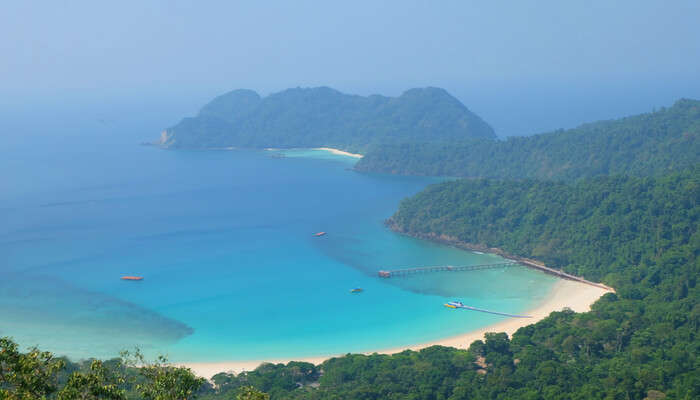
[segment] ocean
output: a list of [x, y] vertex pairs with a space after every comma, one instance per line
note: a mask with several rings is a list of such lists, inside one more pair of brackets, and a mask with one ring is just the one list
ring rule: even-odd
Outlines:
[[[388, 230], [383, 223], [396, 209], [400, 201], [439, 179], [363, 174], [351, 171], [355, 159], [318, 150], [264, 151], [168, 151], [138, 144], [133, 135], [119, 135], [124, 126], [114, 127], [107, 121], [92, 122], [52, 135], [18, 128], [10, 141], [8, 129], [0, 153], [0, 189], [0, 336], [10, 336], [24, 347], [34, 346], [76, 359], [91, 357], [110, 358], [138, 345], [148, 357], [163, 353], [175, 362], [247, 360], [306, 357], [400, 347], [449, 337], [501, 321], [506, 317], [442, 307], [446, 301], [459, 300], [471, 306], [516, 314], [523, 313], [546, 298], [556, 279], [519, 266], [472, 272], [445, 272], [386, 279], [376, 276], [379, 269], [440, 265], [468, 265], [501, 261], [498, 256], [471, 252], [402, 236]], [[124, 275], [144, 276], [143, 282], [122, 281]], [[349, 293], [355, 287], [363, 288], [362, 294]]]

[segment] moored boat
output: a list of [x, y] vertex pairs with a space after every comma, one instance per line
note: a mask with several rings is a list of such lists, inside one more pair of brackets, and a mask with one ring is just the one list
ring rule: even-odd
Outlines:
[[455, 309], [458, 308], [463, 308], [465, 307], [463, 303], [458, 301], [451, 301], [443, 305], [446, 307]]
[[139, 276], [122, 276], [121, 279], [123, 280], [136, 281], [140, 281], [144, 279], [143, 277]]

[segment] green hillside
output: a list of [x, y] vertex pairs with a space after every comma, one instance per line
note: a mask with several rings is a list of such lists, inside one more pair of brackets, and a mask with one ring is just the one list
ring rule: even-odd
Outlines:
[[413, 142], [386, 144], [373, 147], [357, 165], [356, 170], [387, 173], [415, 175], [495, 178], [504, 179], [521, 179], [526, 178], [560, 180], [574, 180], [586, 177], [615, 174], [642, 176], [657, 175], [695, 165], [700, 153], [700, 101], [683, 99], [676, 102], [672, 107], [654, 112], [616, 120], [591, 123], [576, 128], [526, 137], [510, 138], [504, 141], [476, 140], [449, 143], [425, 143]]
[[326, 87], [290, 89], [261, 98], [257, 93], [249, 90], [236, 90], [218, 97], [204, 107], [196, 117], [184, 119], [179, 123], [163, 132], [159, 145], [169, 148], [205, 148], [228, 147], [261, 148], [318, 147], [325, 146], [363, 152], [371, 145], [405, 142], [451, 142], [474, 138], [494, 139], [495, 135], [491, 127], [443, 89], [433, 88], [412, 89], [395, 98], [376, 95], [365, 97], [345, 94]]

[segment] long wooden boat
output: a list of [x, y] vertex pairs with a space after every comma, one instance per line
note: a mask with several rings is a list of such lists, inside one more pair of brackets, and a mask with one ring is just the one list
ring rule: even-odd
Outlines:
[[137, 276], [122, 276], [121, 279], [123, 280], [136, 281], [140, 281], [144, 279], [143, 277]]

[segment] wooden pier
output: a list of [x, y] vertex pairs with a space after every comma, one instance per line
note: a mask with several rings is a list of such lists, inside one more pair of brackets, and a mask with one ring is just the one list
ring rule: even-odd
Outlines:
[[411, 275], [414, 274], [434, 272], [447, 272], [470, 271], [490, 269], [508, 267], [518, 265], [516, 262], [503, 262], [499, 263], [460, 266], [432, 266], [408, 268], [388, 270], [382, 270], [378, 271], [378, 277], [387, 278]]

